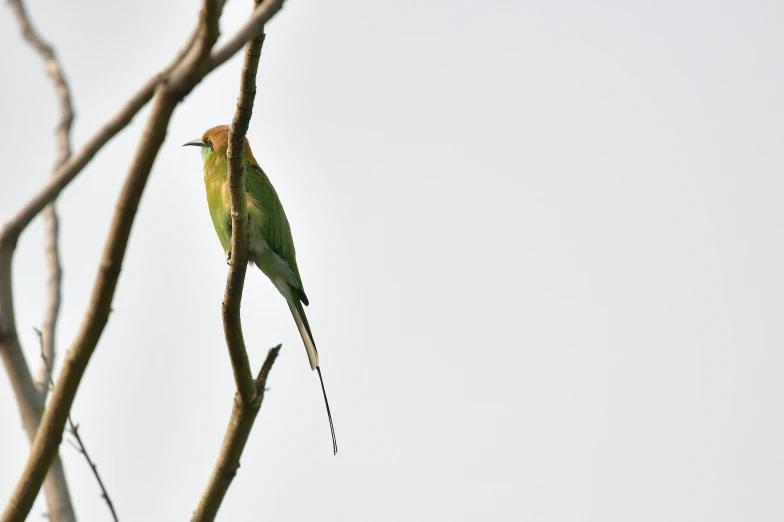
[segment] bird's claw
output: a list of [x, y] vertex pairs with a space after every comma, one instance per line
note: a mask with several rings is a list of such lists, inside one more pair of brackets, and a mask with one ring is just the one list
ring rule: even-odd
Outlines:
[[230, 250], [227, 254], [226, 261], [227, 265], [232, 266], [232, 264], [231, 260], [232, 254]]

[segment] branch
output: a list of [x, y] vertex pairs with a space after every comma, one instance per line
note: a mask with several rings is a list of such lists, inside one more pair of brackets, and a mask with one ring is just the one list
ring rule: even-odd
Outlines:
[[245, 138], [251, 117], [256, 91], [256, 78], [260, 55], [265, 35], [261, 33], [248, 42], [242, 72], [240, 91], [235, 114], [229, 133], [227, 154], [228, 158], [228, 181], [230, 189], [232, 212], [232, 231], [231, 262], [223, 304], [223, 315], [225, 336], [232, 363], [237, 389], [244, 404], [251, 404], [254, 393], [253, 382], [242, 332], [240, 308], [248, 259], [247, 244], [248, 235], [247, 224], [247, 203], [245, 189], [244, 156]]
[[[61, 65], [52, 47], [44, 41], [33, 26], [21, 0], [10, 0], [10, 4], [15, 13], [25, 39], [36, 49], [43, 59], [45, 67], [54, 85], [60, 109], [60, 119], [57, 129], [58, 150], [55, 169], [64, 163], [71, 154], [70, 134], [74, 116], [70, 90]], [[53, 202], [44, 210], [45, 234], [45, 252], [49, 274], [48, 281], [48, 296], [41, 337], [43, 358], [53, 362], [55, 357], [54, 340], [61, 299], [61, 286], [62, 272], [58, 247], [59, 221]], [[48, 475], [46, 491], [47, 502], [51, 521], [71, 521], [76, 519], [59, 458]], [[51, 377], [50, 369], [47, 364], [42, 364], [39, 368], [37, 380], [41, 409], [45, 403]], [[28, 438], [32, 443], [34, 431], [29, 429]], [[23, 407], [20, 402], [20, 409], [32, 409]]]
[[[46, 69], [53, 82], [57, 95], [61, 115], [57, 130], [58, 151], [55, 169], [60, 166], [71, 156], [71, 129], [74, 117], [73, 108], [69, 86], [65, 78], [62, 67], [52, 47], [44, 42], [31, 23], [21, 0], [9, 0], [15, 12], [24, 36], [43, 58]], [[58, 246], [59, 224], [58, 218], [53, 202], [44, 210], [45, 230], [45, 250], [49, 274], [48, 287], [48, 300], [43, 325], [42, 337], [43, 351], [47, 360], [53, 365], [55, 356], [54, 337], [61, 299], [61, 280], [62, 274]], [[49, 372], [46, 365], [41, 363], [36, 380], [37, 386], [44, 402], [48, 391]]]
[[281, 345], [270, 349], [259, 374], [255, 381], [256, 394], [253, 404], [249, 405], [244, 404], [239, 394], [235, 395], [233, 409], [217, 462], [210, 477], [209, 482], [192, 517], [192, 522], [202, 522], [214, 520], [227, 491], [240, 466], [240, 459], [257, 415], [263, 401], [267, 377], [278, 355]]
[[[229, 487], [240, 465], [240, 460], [263, 399], [267, 376], [280, 349], [280, 345], [270, 350], [257, 378], [252, 378], [241, 325], [241, 302], [248, 258], [247, 202], [245, 188], [245, 165], [244, 150], [256, 92], [256, 78], [261, 51], [265, 36], [262, 25], [247, 44], [241, 79], [240, 93], [234, 118], [229, 130], [228, 157], [228, 182], [231, 196], [232, 218], [231, 266], [228, 274], [222, 310], [225, 336], [234, 374], [237, 391], [231, 416], [218, 459], [198, 506], [192, 518], [192, 522], [213, 521]], [[254, 9], [254, 18], [259, 9]]]
[[[57, 322], [59, 315], [61, 300], [61, 292], [62, 270], [60, 260], [58, 244], [59, 240], [59, 220], [55, 207], [53, 202], [45, 208], [43, 215], [45, 226], [45, 251], [48, 274], [47, 285], [48, 296], [42, 328], [42, 340], [45, 357], [54, 364], [55, 356], [55, 335]], [[51, 369], [42, 363], [39, 367], [36, 378], [36, 383], [43, 403], [45, 403], [48, 390], [47, 380], [51, 378]]]
[[[90, 467], [95, 478], [101, 490], [101, 496], [106, 502], [110, 510], [114, 522], [118, 522], [118, 518], [113, 503], [110, 498], [108, 492], [98, 471], [97, 466], [89, 455], [79, 432], [79, 425], [74, 422], [69, 411], [67, 419], [69, 433], [77, 440], [75, 444], [70, 441], [72, 445], [78, 452], [82, 454]], [[42, 330], [34, 329], [38, 336], [41, 347], [41, 358], [48, 377], [47, 388], [54, 388], [54, 382], [52, 378], [52, 368], [50, 362], [46, 357]]]

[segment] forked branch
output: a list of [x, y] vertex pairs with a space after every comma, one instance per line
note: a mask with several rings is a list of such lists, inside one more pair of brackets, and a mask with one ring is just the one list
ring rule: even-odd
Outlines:
[[243, 452], [263, 400], [268, 375], [278, 355], [281, 345], [270, 349], [257, 378], [254, 382], [256, 393], [253, 403], [249, 405], [244, 403], [238, 393], [234, 396], [233, 407], [229, 423], [218, 458], [197, 508], [192, 517], [192, 522], [205, 522], [214, 520], [228, 489], [240, 466], [240, 458]]

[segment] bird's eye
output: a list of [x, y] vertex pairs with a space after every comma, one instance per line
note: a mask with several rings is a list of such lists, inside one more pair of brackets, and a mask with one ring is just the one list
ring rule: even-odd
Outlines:
[[213, 145], [211, 140], [210, 138], [206, 138], [204, 141], [205, 144], [208, 148], [213, 149]]

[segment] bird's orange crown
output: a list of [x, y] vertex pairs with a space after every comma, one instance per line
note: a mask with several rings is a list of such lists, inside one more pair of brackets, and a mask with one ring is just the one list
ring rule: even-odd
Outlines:
[[[202, 141], [213, 149], [213, 151], [223, 157], [227, 157], [229, 126], [227, 125], [219, 125], [207, 130], [202, 137]], [[245, 144], [244, 153], [246, 158], [256, 163], [257, 163], [252, 153], [248, 139], [245, 137]]]

